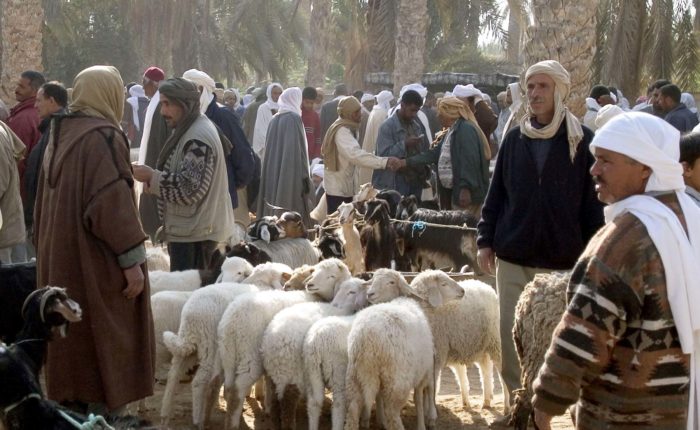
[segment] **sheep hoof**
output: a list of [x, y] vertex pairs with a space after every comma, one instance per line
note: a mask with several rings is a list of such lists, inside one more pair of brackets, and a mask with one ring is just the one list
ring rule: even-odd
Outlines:
[[483, 404], [482, 405], [482, 409], [490, 409], [491, 407], [491, 400], [484, 400]]

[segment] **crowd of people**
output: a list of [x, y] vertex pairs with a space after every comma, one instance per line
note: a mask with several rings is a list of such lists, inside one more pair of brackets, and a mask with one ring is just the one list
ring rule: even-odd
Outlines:
[[310, 214], [319, 205], [329, 214], [353, 198], [363, 183], [396, 191], [443, 210], [465, 210], [479, 219], [477, 240], [479, 267], [495, 275], [500, 307], [504, 389], [520, 389], [520, 368], [512, 337], [515, 305], [525, 285], [541, 272], [572, 271], [565, 310], [535, 385], [535, 419], [540, 429], [548, 429], [551, 418], [575, 404], [576, 428], [696, 429], [698, 420], [700, 319], [697, 315], [700, 245], [700, 135], [694, 98], [667, 80], [657, 80], [632, 108], [618, 88], [593, 85], [583, 118], [578, 118], [566, 107], [571, 83], [568, 72], [555, 60], [530, 65], [521, 82], [511, 84], [496, 96], [497, 104], [473, 84], [457, 85], [451, 92], [431, 94], [421, 83], [406, 84], [396, 96], [390, 91], [350, 93], [346, 85], [338, 84], [327, 102], [322, 88], [284, 87], [278, 83], [238, 91], [215, 82], [206, 72], [193, 69], [170, 79], [158, 66], [145, 69], [141, 84], [125, 84], [114, 66], [93, 66], [80, 72], [69, 89], [32, 70], [18, 76], [14, 106], [0, 124], [0, 263], [9, 264], [36, 258], [38, 285], [64, 285], [86, 312], [69, 338], [51, 343], [48, 354], [47, 381], [48, 397], [88, 412], [119, 412], [127, 403], [153, 394], [153, 342], [144, 241], [166, 242], [172, 270], [205, 269], [216, 244], [231, 241], [235, 222], [247, 227], [251, 216], [275, 215], [279, 209], [298, 211], [308, 228], [315, 223]]

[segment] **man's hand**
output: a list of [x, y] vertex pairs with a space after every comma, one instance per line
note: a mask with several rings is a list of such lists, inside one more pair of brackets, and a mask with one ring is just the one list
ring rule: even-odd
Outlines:
[[465, 208], [469, 206], [471, 203], [471, 196], [470, 192], [468, 188], [463, 188], [460, 190], [459, 199], [459, 205], [461, 208]]
[[390, 170], [395, 172], [403, 166], [405, 166], [405, 160], [402, 160], [395, 157], [389, 157], [387, 161], [386, 168]]
[[128, 299], [132, 299], [136, 297], [141, 294], [144, 288], [144, 274], [139, 263], [129, 268], [122, 269], [127, 282], [127, 287], [123, 291], [123, 295]]
[[479, 266], [485, 273], [490, 274], [495, 274], [495, 256], [493, 252], [492, 248], [487, 247], [485, 248], [480, 248], [478, 251], [477, 258]]
[[552, 417], [541, 410], [535, 409], [534, 413], [535, 417], [535, 423], [538, 429], [543, 430], [551, 430], [551, 423]]
[[140, 182], [150, 183], [153, 175], [153, 169], [145, 165], [141, 165], [136, 164], [132, 165], [133, 171], [133, 175], [134, 179]]

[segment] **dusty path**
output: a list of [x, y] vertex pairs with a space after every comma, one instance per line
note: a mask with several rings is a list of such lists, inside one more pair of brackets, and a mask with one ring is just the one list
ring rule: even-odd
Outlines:
[[[469, 370], [471, 410], [463, 411], [459, 390], [452, 372], [447, 369], [443, 372], [440, 395], [438, 397], [438, 430], [449, 430], [464, 429], [485, 430], [489, 429], [489, 423], [503, 414], [503, 398], [500, 384], [496, 381], [494, 390], [496, 394], [492, 408], [481, 409], [481, 385], [477, 368], [472, 366]], [[178, 388], [174, 413], [170, 428], [174, 430], [188, 430], [192, 428], [189, 424], [191, 420], [191, 391], [189, 385], [181, 384]], [[248, 398], [244, 411], [245, 422], [250, 429], [263, 430], [270, 430], [271, 426], [255, 399]], [[145, 416], [155, 424], [159, 422], [159, 412], [164, 386], [159, 384], [156, 388], [155, 396], [147, 401], [148, 410]], [[215, 430], [223, 429], [223, 412], [227, 406], [221, 397], [219, 403], [212, 414], [212, 422], [208, 429]], [[415, 428], [415, 416], [413, 404], [409, 402], [403, 411], [403, 422], [408, 430]], [[555, 417], [552, 428], [556, 430], [572, 430], [573, 426], [568, 416]], [[330, 411], [330, 398], [324, 406], [320, 430], [331, 430]], [[298, 429], [303, 430], [307, 425], [305, 408], [299, 407], [297, 418]], [[373, 416], [371, 430], [379, 429], [375, 425]]]

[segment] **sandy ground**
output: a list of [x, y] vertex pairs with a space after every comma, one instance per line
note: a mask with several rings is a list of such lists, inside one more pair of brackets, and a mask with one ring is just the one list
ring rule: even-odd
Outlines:
[[[452, 372], [446, 369], [443, 373], [440, 393], [438, 397], [438, 430], [450, 430], [463, 429], [486, 430], [491, 422], [502, 415], [503, 401], [502, 391], [497, 379], [495, 383], [495, 398], [491, 408], [482, 409], [481, 385], [477, 368], [473, 366], [468, 371], [471, 388], [470, 399], [472, 408], [468, 410], [463, 409], [458, 387]], [[170, 429], [177, 430], [191, 429], [191, 391], [188, 384], [180, 384], [176, 397], [176, 403]], [[262, 411], [260, 405], [253, 398], [248, 398], [244, 411], [245, 422], [250, 429], [265, 430], [272, 429], [270, 422]], [[155, 395], [147, 400], [148, 411], [143, 415], [154, 424], [159, 424], [159, 412], [164, 386], [158, 383]], [[223, 429], [225, 402], [221, 397], [212, 415], [212, 420], [208, 428], [214, 430]], [[415, 429], [415, 415], [413, 403], [409, 401], [404, 408], [402, 415], [404, 424], [407, 429]], [[330, 407], [330, 396], [328, 394], [321, 421], [320, 430], [331, 430]], [[552, 428], [556, 430], [571, 430], [573, 426], [568, 416], [555, 417]], [[297, 425], [300, 430], [307, 428], [305, 407], [301, 404], [297, 413]], [[371, 430], [378, 429], [374, 422], [373, 413]]]

